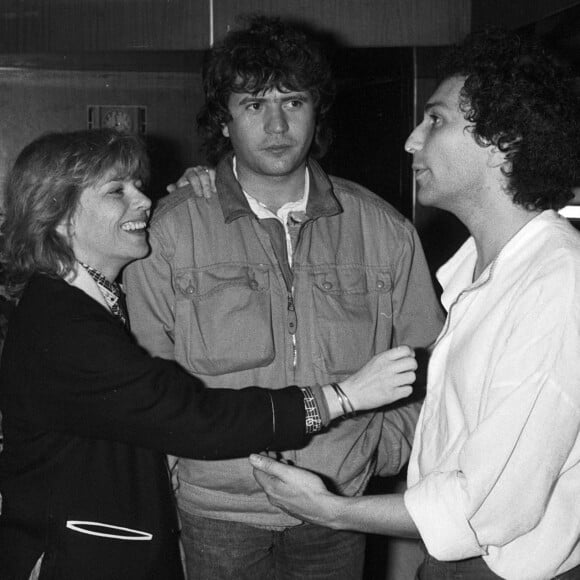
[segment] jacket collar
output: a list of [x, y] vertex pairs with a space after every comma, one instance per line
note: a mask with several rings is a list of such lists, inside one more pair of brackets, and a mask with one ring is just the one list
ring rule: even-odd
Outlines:
[[84, 268], [79, 265], [77, 265], [74, 270], [69, 273], [65, 280], [69, 284], [79, 289], [99, 303], [109, 311], [111, 311], [96, 282], [88, 273]]
[[[218, 164], [216, 170], [216, 187], [225, 222], [229, 223], [245, 215], [254, 216], [240, 185], [233, 173], [232, 164], [233, 153], [228, 153]], [[328, 177], [317, 162], [309, 158], [308, 163], [308, 168], [310, 175], [310, 191], [306, 212], [308, 220], [335, 215], [342, 213], [343, 209], [333, 191], [332, 185]]]

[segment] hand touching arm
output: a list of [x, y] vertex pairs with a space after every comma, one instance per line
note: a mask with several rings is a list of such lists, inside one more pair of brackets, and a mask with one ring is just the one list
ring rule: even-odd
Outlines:
[[167, 186], [167, 191], [170, 193], [179, 188], [190, 185], [193, 189], [195, 197], [202, 197], [208, 199], [212, 197], [216, 193], [215, 182], [215, 169], [204, 166], [195, 166], [185, 170], [184, 174], [179, 178], [177, 182]]
[[411, 537], [418, 537], [417, 530], [404, 504], [402, 494], [396, 494], [356, 497], [342, 497], [329, 492], [320, 478], [311, 472], [281, 463], [270, 458], [259, 455], [250, 455], [250, 462], [254, 469], [254, 476], [268, 496], [270, 502], [277, 507], [304, 521], [336, 529], [345, 529], [364, 532]]

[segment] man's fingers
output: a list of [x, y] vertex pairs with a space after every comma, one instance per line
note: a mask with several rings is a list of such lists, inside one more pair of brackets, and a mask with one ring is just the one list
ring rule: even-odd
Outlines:
[[170, 194], [178, 188], [185, 187], [189, 185], [193, 188], [193, 192], [196, 197], [209, 199], [216, 193], [215, 182], [215, 169], [201, 165], [188, 168], [180, 178], [173, 184], [169, 184], [166, 189]]
[[254, 472], [260, 472], [266, 476], [270, 476], [263, 481], [278, 482], [288, 485], [296, 484], [297, 481], [303, 481], [308, 479], [311, 474], [295, 467], [290, 466], [282, 462], [263, 455], [252, 454], [249, 458], [250, 463], [254, 468]]
[[274, 477], [264, 472], [259, 470], [258, 468], [254, 468], [253, 473], [254, 477], [260, 486], [265, 489], [276, 479]]
[[272, 490], [272, 486], [279, 484], [282, 481], [278, 474], [279, 468], [283, 468], [284, 465], [275, 460], [263, 455], [252, 454], [249, 459], [250, 463], [253, 467], [253, 475], [260, 486], [263, 487], [266, 492]]
[[192, 175], [188, 176], [190, 179], [190, 184], [193, 178], [194, 180], [193, 173], [201, 184], [203, 197], [207, 199], [211, 198], [215, 191], [215, 170], [209, 168], [205, 166], [197, 166], [192, 169]]
[[257, 470], [266, 473], [276, 475], [276, 470], [280, 463], [272, 458], [263, 455], [255, 454], [251, 454], [249, 457], [250, 464]]

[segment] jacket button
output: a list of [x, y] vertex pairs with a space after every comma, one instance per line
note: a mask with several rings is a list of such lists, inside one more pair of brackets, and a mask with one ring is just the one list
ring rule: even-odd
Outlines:
[[382, 289], [386, 286], [385, 285], [384, 281], [380, 280], [378, 280], [376, 284], [376, 285], [378, 289]]
[[252, 279], [249, 284], [249, 285], [252, 290], [255, 290], [259, 288], [259, 283], [254, 279]]
[[322, 285], [325, 290], [329, 290], [332, 289], [333, 285], [331, 282], [325, 281]]
[[186, 293], [190, 295], [194, 294], [195, 290], [194, 285], [193, 287], [190, 283], [186, 289]]

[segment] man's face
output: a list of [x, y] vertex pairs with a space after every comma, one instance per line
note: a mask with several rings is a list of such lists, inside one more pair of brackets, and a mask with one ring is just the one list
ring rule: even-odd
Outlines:
[[451, 77], [440, 84], [427, 103], [423, 120], [414, 130], [408, 138], [404, 148], [413, 155], [413, 164], [417, 185], [419, 202], [424, 205], [437, 207], [458, 214], [475, 209], [481, 200], [481, 193], [488, 185], [493, 172], [498, 170], [490, 165], [490, 155], [489, 148], [480, 146], [475, 140], [469, 128], [470, 124], [459, 107], [459, 95], [464, 83], [464, 77]]
[[246, 93], [231, 93], [228, 104], [232, 120], [221, 128], [224, 136], [230, 138], [237, 161], [237, 166], [240, 177], [253, 178], [260, 177], [279, 178], [291, 175], [298, 171], [302, 171], [314, 136], [316, 123], [314, 106], [311, 95], [307, 92], [283, 92], [273, 89], [257, 95]]

